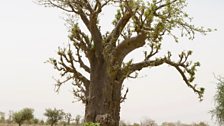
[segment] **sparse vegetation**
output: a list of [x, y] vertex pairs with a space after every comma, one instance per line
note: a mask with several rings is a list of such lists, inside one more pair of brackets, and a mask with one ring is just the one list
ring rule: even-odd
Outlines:
[[[75, 118], [71, 118], [73, 116], [69, 113], [66, 113], [66, 114], [60, 109], [55, 109], [57, 108], [52, 109], [48, 108], [44, 114], [44, 115], [48, 117], [46, 121], [38, 119], [39, 118], [34, 118], [33, 111], [35, 110], [29, 108], [25, 108], [20, 111], [13, 113], [13, 120], [15, 116], [15, 115], [19, 118], [17, 119], [21, 119], [22, 116], [20, 115], [23, 115], [23, 121], [20, 122], [22, 122], [21, 125], [26, 126], [56, 126], [54, 125], [61, 126], [101, 126], [100, 123], [95, 123], [91, 122], [85, 123], [81, 122], [81, 116], [79, 115], [75, 116]], [[204, 122], [195, 123], [189, 124], [179, 122], [181, 121], [175, 122], [164, 122], [160, 124], [158, 124], [155, 120], [149, 119], [145, 119], [139, 123], [128, 123], [122, 120], [120, 122], [119, 126], [209, 126], [208, 124]], [[12, 121], [14, 122], [0, 122], [0, 126], [15, 126], [19, 124], [18, 121], [14, 120]], [[70, 122], [68, 124], [68, 119], [69, 119]], [[19, 114], [15, 114], [17, 113], [19, 113]], [[68, 117], [70, 117], [69, 118], [65, 118]]]

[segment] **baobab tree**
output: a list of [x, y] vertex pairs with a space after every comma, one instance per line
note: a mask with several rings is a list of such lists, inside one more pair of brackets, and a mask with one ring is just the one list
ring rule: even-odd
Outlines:
[[[164, 36], [171, 36], [176, 43], [179, 37], [186, 37], [190, 40], [194, 39], [196, 32], [204, 34], [212, 30], [201, 27], [197, 27], [191, 24], [191, 19], [185, 11], [184, 13], [184, 7], [187, 5], [185, 0], [39, 0], [40, 3], [46, 6], [59, 8], [70, 15], [69, 18], [70, 23], [72, 22], [69, 37], [72, 43], [67, 47], [58, 49], [58, 58], [50, 58], [49, 62], [53, 64], [54, 68], [59, 72], [61, 76], [56, 85], [59, 89], [63, 83], [72, 83], [74, 86], [74, 96], [85, 104], [85, 122], [97, 122], [101, 124], [101, 126], [118, 126], [120, 117], [120, 105], [126, 98], [128, 90], [122, 90], [124, 80], [130, 77], [138, 77], [136, 73], [144, 68], [150, 68], [160, 66], [164, 64], [171, 66], [178, 71], [186, 85], [190, 87], [201, 99], [205, 88], [198, 88], [193, 82], [195, 78], [195, 74], [196, 68], [200, 65], [199, 62], [195, 62], [189, 61], [189, 57], [192, 53], [192, 51], [179, 52], [179, 59], [174, 59], [171, 50], [162, 56], [158, 55], [162, 50], [161, 46], [163, 43]], [[102, 32], [101, 28], [106, 26], [101, 26], [99, 22], [101, 15], [107, 7], [113, 7], [117, 9], [114, 20], [111, 21], [114, 27], [105, 33]], [[141, 47], [147, 48], [147, 50], [142, 51], [143, 56], [141, 61], [135, 61], [134, 59], [124, 60], [128, 54]], [[84, 24], [85, 28], [81, 24]], [[82, 30], [86, 28], [88, 30]]]

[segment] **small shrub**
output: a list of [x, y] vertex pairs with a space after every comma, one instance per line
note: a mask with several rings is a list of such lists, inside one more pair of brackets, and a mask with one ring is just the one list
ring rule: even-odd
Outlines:
[[84, 123], [83, 126], [100, 126], [100, 124], [99, 123], [87, 122], [89, 123]]

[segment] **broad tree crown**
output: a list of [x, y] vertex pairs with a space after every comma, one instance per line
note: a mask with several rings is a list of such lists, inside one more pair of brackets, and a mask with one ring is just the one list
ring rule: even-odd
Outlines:
[[[191, 40], [194, 39], [196, 32], [204, 34], [211, 31], [211, 29], [205, 29], [202, 27], [197, 27], [191, 24], [191, 18], [184, 10], [187, 4], [185, 0], [39, 0], [39, 3], [48, 6], [58, 8], [68, 13], [73, 18], [70, 18], [73, 21], [70, 31], [69, 37], [72, 44], [65, 48], [59, 48], [58, 53], [59, 59], [52, 58], [49, 60], [60, 73], [61, 77], [57, 82], [57, 86], [58, 88], [64, 83], [71, 81], [75, 87], [74, 88], [74, 95], [85, 104], [89, 93], [90, 77], [91, 71], [94, 65], [92, 65], [95, 60], [100, 61], [105, 61], [108, 67], [107, 71], [110, 75], [111, 79], [118, 78], [116, 81], [120, 82], [129, 77], [137, 77], [137, 73], [133, 76], [136, 72], [148, 67], [149, 68], [167, 64], [171, 66], [177, 70], [188, 87], [190, 87], [199, 97], [201, 99], [205, 88], [197, 88], [197, 85], [193, 83], [195, 76], [196, 69], [201, 63], [189, 61], [189, 57], [192, 53], [192, 51], [184, 51], [179, 53], [179, 59], [172, 58], [172, 52], [168, 51], [165, 56], [158, 55], [162, 49], [163, 39], [166, 35], [171, 36], [176, 43], [179, 37], [186, 37]], [[99, 22], [101, 13], [104, 13], [104, 8], [109, 6], [112, 6], [117, 9], [115, 17], [111, 22], [114, 28], [104, 34], [101, 31], [101, 27], [107, 27], [105, 26], [100, 26]], [[140, 62], [133, 62], [133, 60], [127, 61], [125, 63], [124, 59], [129, 53], [143, 46], [147, 48], [147, 50], [142, 52], [144, 56]], [[79, 22], [81, 20], [89, 32], [84, 31]], [[122, 102], [126, 97], [127, 90], [121, 100]], [[180, 34], [176, 34], [178, 30]]]

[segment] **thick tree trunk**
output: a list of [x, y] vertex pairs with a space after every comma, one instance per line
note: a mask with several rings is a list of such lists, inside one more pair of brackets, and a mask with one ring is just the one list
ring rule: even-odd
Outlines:
[[99, 61], [95, 61], [91, 67], [91, 75], [90, 80], [91, 78], [91, 83], [89, 89], [89, 95], [87, 99], [85, 115], [85, 121], [88, 122], [96, 122], [100, 123], [101, 126], [119, 126], [120, 114], [120, 109], [121, 89], [121, 84], [116, 81], [116, 79], [112, 78], [111, 78], [110, 74], [111, 74], [108, 70], [108, 65], [103, 61], [105, 60], [97, 60]]

